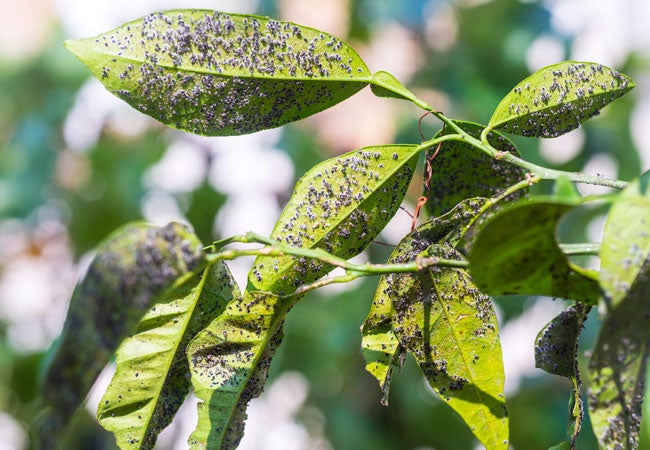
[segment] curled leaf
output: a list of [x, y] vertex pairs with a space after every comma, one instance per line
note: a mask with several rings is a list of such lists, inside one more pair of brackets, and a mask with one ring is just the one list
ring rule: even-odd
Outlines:
[[204, 135], [237, 135], [275, 127], [301, 119], [332, 106], [357, 92], [370, 82], [370, 72], [354, 50], [342, 41], [326, 33], [310, 28], [255, 15], [231, 14], [206, 10], [173, 10], [149, 15], [92, 38], [66, 41], [66, 47], [80, 58], [107, 89], [137, 109], [172, 127]]
[[600, 288], [591, 273], [571, 263], [560, 249], [555, 238], [555, 233], [558, 222], [564, 214], [580, 202], [574, 200], [555, 198], [549, 199], [539, 198], [533, 201], [522, 201], [499, 213], [485, 224], [479, 232], [469, 254], [471, 273], [479, 288], [490, 295], [522, 294], [527, 295], [545, 295], [576, 300], [593, 304], [600, 296]]
[[588, 313], [592, 307], [582, 304], [576, 304], [567, 308], [549, 322], [539, 333], [535, 342], [535, 366], [549, 373], [565, 377], [571, 381], [573, 386], [572, 397], [575, 402], [571, 412], [573, 424], [570, 434], [573, 449], [584, 419], [584, 407], [581, 394], [582, 386], [578, 362], [578, 340]]
[[74, 291], [62, 333], [48, 355], [42, 391], [45, 410], [38, 419], [35, 429], [40, 448], [55, 448], [59, 445], [65, 429], [84, 400], [96, 378], [107, 363], [120, 342], [130, 334], [151, 305], [163, 299], [195, 274], [205, 263], [201, 242], [186, 226], [176, 223], [171, 223], [163, 227], [155, 227], [144, 224], [131, 224], [116, 231], [101, 244], [85, 275]]
[[390, 73], [383, 71], [379, 71], [373, 74], [370, 87], [372, 91], [376, 96], [402, 99], [407, 100], [427, 110], [433, 110], [433, 108], [429, 106], [404, 86]]
[[503, 99], [496, 108], [488, 124], [488, 129], [497, 129], [519, 135], [550, 138], [559, 136], [577, 128], [588, 119], [599, 113], [602, 108], [635, 87], [633, 81], [627, 76], [600, 64], [585, 62], [566, 61], [561, 63], [542, 68], [518, 84]]
[[650, 172], [646, 172], [621, 192], [611, 207], [605, 229], [601, 251], [601, 282], [610, 311], [603, 324], [589, 366], [589, 411], [594, 430], [602, 448], [634, 448], [638, 447], [648, 356], [650, 352], [650, 328], [648, 324], [650, 305], [650, 235], [648, 231], [650, 212]]

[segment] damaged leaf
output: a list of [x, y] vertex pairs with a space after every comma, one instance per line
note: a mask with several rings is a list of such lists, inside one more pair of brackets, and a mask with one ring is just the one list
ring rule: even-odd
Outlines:
[[[413, 175], [418, 160], [419, 148], [415, 145], [385, 145], [387, 146], [368, 147], [326, 160], [310, 170], [298, 181], [293, 194], [271, 233], [271, 238], [283, 243], [302, 248], [322, 248], [335, 255], [344, 258], [355, 256], [366, 248], [394, 215], [401, 203]], [[272, 257], [264, 256], [257, 258], [249, 276], [249, 283], [258, 290], [269, 291], [282, 295], [290, 293], [300, 286], [316, 280], [331, 270], [330, 266], [319, 261], [289, 256]]]
[[175, 222], [161, 228], [142, 224], [130, 224], [116, 231], [103, 241], [83, 278], [74, 291], [62, 333], [48, 355], [43, 385], [41, 389], [44, 411], [36, 422], [35, 433], [41, 449], [55, 448], [59, 445], [64, 433], [100, 372], [108, 362], [120, 342], [131, 333], [151, 305], [160, 301], [189, 279], [205, 265], [201, 241], [185, 226]]
[[233, 14], [207, 10], [172, 10], [149, 15], [92, 38], [66, 41], [66, 47], [88, 66], [92, 73], [111, 92], [138, 110], [172, 127], [202, 135], [239, 135], [276, 127], [310, 116], [342, 101], [369, 84], [371, 75], [365, 64], [350, 46], [329, 34], [307, 27], [255, 15]]
[[282, 338], [282, 328], [285, 317], [293, 302], [270, 293], [255, 291], [248, 292], [230, 302], [223, 313], [193, 339], [187, 350], [194, 392], [200, 401], [198, 406], [199, 416], [198, 425], [188, 441], [192, 449], [236, 449], [243, 435], [247, 404], [262, 392], [273, 355]]
[[577, 128], [588, 119], [598, 114], [602, 108], [628, 92], [635, 87], [634, 82], [627, 76], [600, 64], [585, 62], [565, 61], [541, 69], [519, 83], [503, 99], [496, 108], [488, 124], [488, 129], [497, 129], [518, 135], [550, 138], [559, 136]]
[[[426, 157], [430, 161], [431, 171], [428, 194], [425, 187], [425, 194], [428, 198], [426, 205], [427, 211], [434, 216], [438, 216], [447, 212], [460, 202], [466, 199], [474, 197], [492, 197], [518, 181], [525, 179], [525, 170], [510, 163], [493, 158], [469, 144], [457, 141], [443, 141], [438, 151], [437, 147], [427, 150]], [[519, 157], [519, 153], [511, 141], [499, 133], [493, 132], [488, 135], [489, 143], [500, 152], [507, 152]], [[484, 126], [475, 123], [462, 121], [454, 122], [473, 137], [479, 138]], [[506, 200], [515, 200], [526, 194], [527, 189], [522, 189], [509, 196]], [[434, 138], [455, 133], [451, 127], [444, 127]], [[426, 165], [423, 180], [428, 178]], [[437, 154], [432, 158], [437, 149]]]
[[605, 229], [601, 251], [601, 283], [610, 312], [606, 317], [598, 338], [589, 367], [589, 411], [594, 430], [600, 444], [605, 448], [638, 448], [648, 355], [650, 348], [650, 253], [650, 172], [647, 172], [621, 192], [611, 207]]

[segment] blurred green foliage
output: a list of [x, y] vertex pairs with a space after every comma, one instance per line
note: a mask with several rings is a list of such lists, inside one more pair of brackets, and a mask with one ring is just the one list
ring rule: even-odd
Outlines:
[[[0, 222], [17, 219], [28, 231], [38, 227], [38, 208], [53, 203], [67, 228], [74, 254], [79, 257], [119, 225], [142, 218], [141, 205], [146, 189], [142, 180], [144, 172], [161, 157], [165, 148], [164, 131], [159, 128], [127, 140], [104, 129], [95, 147], [78, 156], [88, 168], [89, 175], [82, 185], [72, 188], [62, 185], [57, 174], [64, 151], [63, 123], [78, 90], [89, 75], [83, 65], [62, 49], [63, 33], [59, 30], [38, 57], [17, 65], [0, 62]], [[361, 324], [370, 305], [375, 284], [370, 279], [341, 295], [310, 294], [288, 315], [286, 338], [272, 366], [271, 381], [285, 370], [298, 370], [311, 382], [310, 396], [298, 419], [309, 425], [309, 407], [317, 407], [325, 416], [325, 435], [335, 449], [409, 449], [428, 447], [451, 450], [473, 448], [473, 436], [459, 418], [431, 394], [412, 360], [394, 379], [388, 408], [379, 405], [380, 393], [375, 381], [365, 370], [359, 350]], [[499, 100], [512, 86], [529, 74], [525, 59], [527, 46], [542, 32], [551, 33], [549, 12], [538, 1], [494, 0], [472, 8], [451, 3], [458, 21], [457, 41], [444, 51], [430, 49], [423, 37], [427, 13], [443, 0], [394, 2], [386, 0], [350, 0], [349, 37], [357, 41], [367, 41], [384, 25], [393, 20], [414, 32], [423, 55], [423, 65], [408, 84], [410, 88], [434, 89], [447, 93], [452, 110], [444, 112], [451, 117], [485, 123]], [[524, 380], [519, 391], [508, 398], [511, 421], [511, 443], [515, 449], [542, 450], [565, 439], [570, 386], [565, 380], [545, 375]], [[558, 168], [579, 171], [590, 157], [606, 152], [619, 163], [619, 178], [628, 179], [640, 173], [640, 161], [631, 139], [628, 126], [635, 96], [629, 96], [610, 107], [605, 116], [586, 125], [586, 144], [577, 156]], [[12, 348], [0, 318], [0, 411], [6, 411], [26, 428], [32, 417], [41, 353], [27, 354]], [[185, 213], [204, 242], [213, 239], [213, 219], [226, 197], [206, 182], [181, 199]], [[317, 140], [317, 135], [299, 123], [286, 128], [280, 146], [293, 158], [297, 178], [326, 155], [325, 145]], [[114, 449], [113, 439], [89, 417], [80, 422], [69, 448]], [[526, 300], [517, 296], [495, 300], [503, 312], [501, 326], [524, 311]], [[401, 120], [396, 139], [418, 140], [417, 125], [418, 111], [412, 109], [410, 118]], [[514, 139], [524, 157], [536, 163], [543, 162], [535, 140]], [[584, 239], [587, 222], [598, 213], [589, 211], [575, 221], [569, 236], [577, 242]], [[259, 13], [275, 15], [279, 9], [275, 1], [260, 1]], [[587, 422], [578, 448], [596, 447]], [[371, 260], [385, 261], [390, 249], [375, 245], [371, 251]], [[586, 350], [594, 342], [589, 323], [581, 343]], [[641, 446], [650, 447], [646, 425]]]

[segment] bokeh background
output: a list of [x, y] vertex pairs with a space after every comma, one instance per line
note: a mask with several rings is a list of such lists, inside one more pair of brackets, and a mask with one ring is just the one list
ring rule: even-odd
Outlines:
[[[597, 61], [632, 75], [639, 87], [584, 127], [555, 140], [515, 139], [520, 151], [531, 161], [567, 170], [583, 170], [628, 180], [650, 167], [650, 4], [647, 0], [332, 0], [326, 1], [272, 0], [0, 0], [0, 450], [28, 448], [28, 426], [35, 413], [38, 370], [45, 352], [61, 328], [73, 285], [92, 254], [92, 248], [113, 229], [134, 219], [162, 223], [172, 220], [190, 221], [204, 242], [250, 230], [269, 234], [296, 180], [311, 166], [328, 157], [363, 146], [396, 142], [419, 142], [417, 108], [403, 101], [374, 98], [367, 88], [339, 106], [296, 124], [244, 137], [202, 138], [166, 128], [107, 93], [78, 60], [62, 48], [64, 39], [92, 36], [155, 10], [187, 6], [270, 15], [325, 30], [352, 43], [372, 70], [388, 70], [432, 105], [453, 117], [485, 123], [501, 97], [516, 83], [538, 68], [566, 59]], [[394, 379], [388, 408], [379, 405], [380, 392], [359, 356], [360, 326], [370, 305], [376, 278], [308, 295], [288, 316], [285, 340], [273, 363], [269, 383], [263, 396], [252, 403], [242, 449], [341, 449], [481, 449], [461, 420], [434, 396], [411, 360]], [[532, 343], [538, 330], [564, 307], [564, 302], [545, 298], [509, 297], [495, 300], [500, 316], [513, 449], [544, 449], [563, 440], [567, 424], [569, 383], [534, 368]], [[112, 436], [102, 431], [91, 418], [105, 375], [89, 398], [88, 414], [76, 428], [74, 444], [78, 449], [114, 449]], [[567, 240], [599, 240], [606, 210], [591, 207], [575, 215], [572, 227], [562, 229]], [[194, 422], [195, 404], [190, 399], [159, 440], [158, 449], [182, 449]], [[378, 240], [395, 244], [410, 228], [411, 217], [400, 211]], [[599, 317], [593, 313], [581, 341], [585, 351], [593, 345]], [[356, 259], [383, 262], [391, 248], [374, 246]], [[587, 422], [578, 448], [596, 448]], [[230, 265], [242, 284], [250, 259]], [[423, 121], [423, 133], [430, 138], [440, 127], [432, 118]], [[416, 181], [404, 206], [411, 211], [420, 189]], [[644, 423], [642, 448], [650, 448], [647, 429]]]

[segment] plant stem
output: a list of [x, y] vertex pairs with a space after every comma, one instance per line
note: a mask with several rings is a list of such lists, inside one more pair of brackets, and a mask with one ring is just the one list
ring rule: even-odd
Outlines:
[[[208, 248], [215, 252], [207, 256], [208, 261], [225, 260], [231, 260], [238, 257], [251, 255], [260, 256], [283, 256], [288, 255], [313, 259], [344, 269], [350, 273], [357, 273], [361, 275], [377, 275], [391, 273], [417, 272], [430, 267], [443, 267], [464, 268], [468, 267], [468, 262], [463, 260], [455, 260], [432, 257], [420, 257], [409, 263], [389, 264], [375, 264], [369, 263], [355, 264], [319, 248], [303, 248], [290, 246], [250, 231], [244, 235], [240, 235], [216, 242]], [[217, 251], [220, 246], [235, 242], [244, 243], [257, 243], [264, 244], [264, 247], [255, 249], [232, 249]]]
[[[487, 137], [491, 130], [487, 128], [482, 132], [481, 139], [475, 138], [466, 132], [453, 121], [440, 112], [431, 110], [431, 113], [456, 132], [458, 134], [449, 136], [454, 136], [453, 140], [463, 141], [483, 151], [487, 154], [496, 159], [505, 161], [523, 168], [541, 179], [549, 179], [553, 180], [561, 178], [565, 178], [575, 182], [624, 189], [628, 182], [603, 177], [590, 175], [579, 172], [570, 172], [552, 169], [537, 165], [522, 159], [511, 153], [499, 151], [489, 144]], [[422, 144], [434, 145], [428, 141]]]
[[559, 246], [565, 255], [599, 255], [601, 248], [601, 243], [577, 243], [575, 244], [559, 244]]

